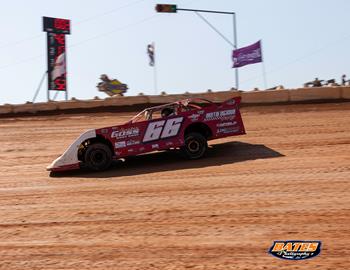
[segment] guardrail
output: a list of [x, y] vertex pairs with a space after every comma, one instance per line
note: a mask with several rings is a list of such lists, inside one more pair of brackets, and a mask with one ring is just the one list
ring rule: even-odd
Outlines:
[[235, 96], [242, 96], [242, 104], [250, 105], [269, 104], [317, 102], [342, 101], [350, 100], [350, 87], [321, 87], [319, 88], [306, 88], [286, 90], [272, 90], [244, 92], [232, 91], [226, 91], [199, 93], [192, 93], [168, 95], [149, 96], [143, 95], [138, 96], [116, 97], [109, 97], [105, 99], [81, 100], [76, 99], [68, 101], [53, 101], [42, 103], [29, 103], [17, 105], [7, 104], [0, 106], [0, 116], [21, 115], [52, 114], [81, 111], [81, 112], [96, 111], [108, 111], [112, 108], [119, 108], [119, 111], [127, 110], [129, 111], [140, 106], [149, 106], [167, 103], [191, 97], [202, 97], [216, 102], [220, 102]]

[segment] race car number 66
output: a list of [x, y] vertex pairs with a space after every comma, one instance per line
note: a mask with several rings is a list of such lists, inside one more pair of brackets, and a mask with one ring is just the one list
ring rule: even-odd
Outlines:
[[166, 120], [162, 120], [149, 123], [144, 136], [143, 141], [144, 142], [155, 141], [153, 140], [163, 139], [175, 136], [177, 135], [181, 127], [182, 121], [183, 121], [183, 117], [177, 117], [179, 118], [174, 118]]

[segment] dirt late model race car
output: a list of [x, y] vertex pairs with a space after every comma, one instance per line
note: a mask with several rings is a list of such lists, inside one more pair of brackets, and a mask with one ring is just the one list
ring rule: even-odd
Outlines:
[[51, 165], [46, 168], [50, 171], [63, 171], [82, 168], [87, 168], [96, 171], [106, 170], [111, 164], [113, 160], [160, 150], [175, 149], [181, 149], [186, 156], [190, 159], [197, 159], [202, 157], [205, 153], [208, 146], [207, 141], [219, 138], [245, 134], [244, 127], [239, 109], [240, 97], [236, 97], [219, 104], [203, 99], [187, 99], [159, 106], [148, 108], [142, 111], [125, 124], [97, 129], [89, 130], [79, 136], [60, 157], [53, 161]]

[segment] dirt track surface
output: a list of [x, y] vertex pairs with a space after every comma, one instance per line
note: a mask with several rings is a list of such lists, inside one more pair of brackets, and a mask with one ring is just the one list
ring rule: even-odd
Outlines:
[[[176, 154], [166, 152], [131, 158], [125, 162], [115, 164], [111, 170], [103, 173], [77, 172], [51, 177], [44, 169], [55, 158], [85, 129], [112, 125], [126, 121], [132, 115], [120, 114], [78, 115], [4, 119], [0, 120], [0, 269], [128, 269], [341, 269], [350, 269], [349, 251], [350, 237], [350, 102], [340, 104], [296, 105], [250, 108], [243, 108], [243, 115], [248, 135], [213, 141], [205, 160], [185, 161]], [[314, 259], [303, 261], [284, 261], [271, 256], [266, 252], [275, 240], [322, 240], [322, 253]]]

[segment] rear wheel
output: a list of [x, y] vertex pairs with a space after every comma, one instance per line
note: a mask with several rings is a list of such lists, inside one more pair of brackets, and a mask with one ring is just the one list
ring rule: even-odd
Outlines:
[[105, 170], [109, 168], [112, 162], [112, 152], [110, 148], [106, 145], [102, 143], [95, 143], [88, 145], [84, 155], [85, 165], [90, 169], [96, 171], [100, 171]]
[[206, 138], [201, 134], [199, 133], [194, 132], [187, 134], [185, 137], [185, 144], [182, 148], [182, 149], [188, 159], [198, 159], [202, 157], [205, 153], [208, 147]]

